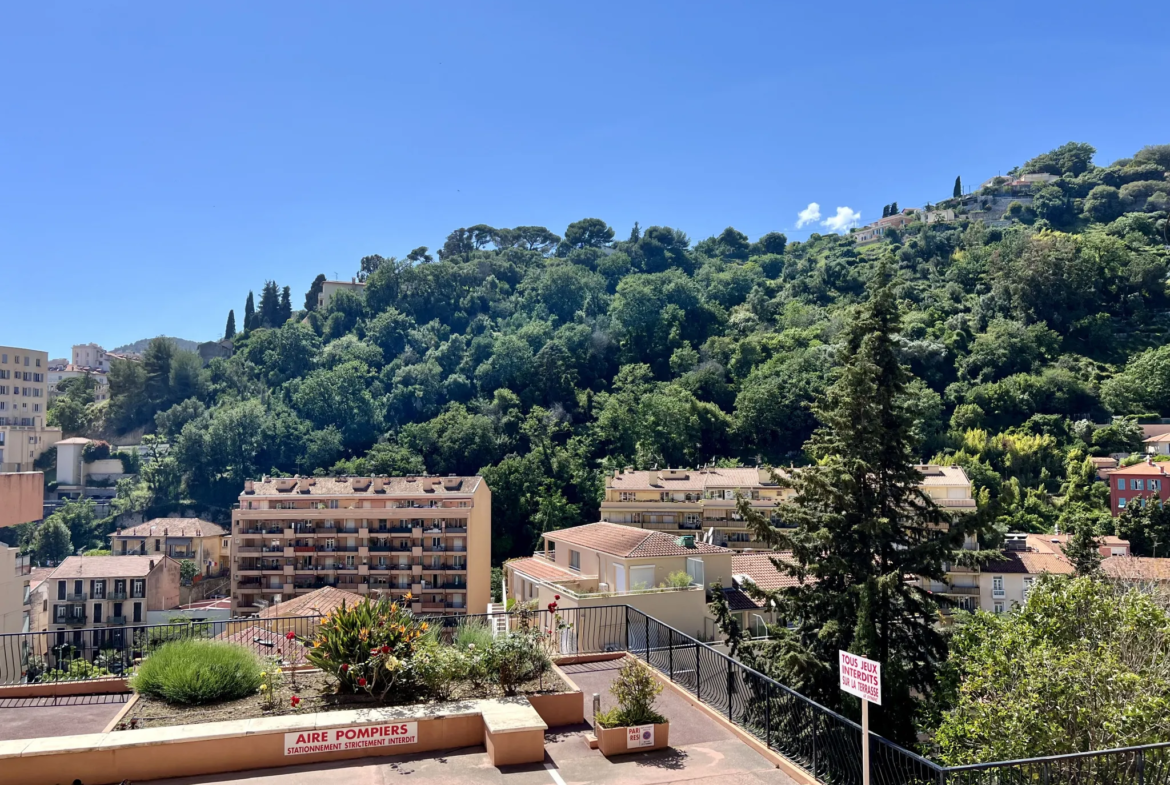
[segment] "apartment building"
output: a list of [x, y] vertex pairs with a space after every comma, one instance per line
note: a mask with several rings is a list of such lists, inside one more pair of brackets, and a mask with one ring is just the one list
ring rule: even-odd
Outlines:
[[1110, 505], [1112, 514], [1117, 517], [1129, 506], [1146, 504], [1151, 498], [1163, 504], [1170, 496], [1170, 479], [1167, 475], [1167, 464], [1163, 462], [1156, 462], [1149, 458], [1144, 461], [1128, 466], [1113, 469], [1108, 475], [1107, 479], [1110, 489]]
[[252, 614], [320, 588], [333, 587], [359, 595], [384, 594], [400, 599], [410, 592], [413, 611], [428, 614], [485, 613], [490, 596], [491, 546], [491, 493], [483, 477], [413, 477], [267, 478], [247, 482], [232, 516], [232, 594], [234, 614]]
[[352, 278], [349, 282], [337, 280], [327, 280], [323, 282], [318, 297], [317, 310], [322, 311], [327, 308], [338, 291], [346, 290], [362, 296], [365, 288], [365, 283], [356, 281], [356, 278]]
[[[777, 503], [792, 496], [794, 492], [780, 482], [794, 470], [755, 468], [713, 468], [616, 471], [606, 479], [605, 496], [600, 506], [600, 517], [604, 521], [661, 532], [674, 536], [693, 535], [705, 543], [737, 549], [752, 548], [756, 540], [737, 510], [739, 497], [749, 500], [753, 509], [772, 516], [777, 525], [781, 525], [775, 507]], [[917, 469], [923, 476], [921, 488], [942, 507], [952, 511], [974, 510], [971, 484], [963, 469], [957, 466], [918, 465]]]
[[180, 605], [180, 563], [165, 556], [105, 556], [83, 557], [73, 556], [65, 559], [38, 588], [48, 609], [47, 621], [55, 646], [70, 645], [83, 650], [97, 650], [108, 647], [117, 648], [128, 642], [125, 629], [127, 625], [145, 625], [149, 611], [165, 610]]
[[231, 535], [228, 530], [216, 524], [197, 518], [156, 518], [130, 528], [121, 529], [110, 535], [112, 554], [116, 556], [137, 555], [166, 556], [172, 559], [194, 561], [205, 576], [218, 575], [229, 563]]
[[71, 354], [72, 360], [71, 365], [85, 369], [90, 369], [108, 373], [112, 360], [132, 360], [137, 361], [142, 358], [137, 353], [120, 354], [106, 351], [103, 347], [94, 343], [80, 345], [73, 345]]
[[[27, 555], [22, 555], [17, 548], [0, 543], [0, 633], [16, 633], [29, 631], [31, 605], [30, 590], [31, 564]], [[39, 472], [24, 472], [20, 473], [0, 473], [0, 527], [7, 527], [41, 520], [43, 513], [43, 474]]]
[[46, 375], [48, 384], [48, 393], [50, 398], [56, 398], [58, 394], [58, 384], [68, 379], [88, 377], [92, 379], [94, 386], [93, 393], [95, 402], [109, 401], [109, 385], [107, 372], [97, 369], [85, 368], [72, 364], [55, 365], [51, 364], [47, 369]]
[[709, 586], [716, 582], [731, 587], [733, 550], [698, 542], [693, 535], [672, 536], [659, 531], [641, 530], [609, 522], [599, 522], [543, 534], [543, 550], [530, 557], [512, 560], [504, 564], [505, 599], [536, 603], [540, 609], [555, 601], [563, 609], [627, 604], [687, 634], [709, 636], [713, 623], [707, 606]]
[[[1063, 552], [1070, 539], [1068, 534], [1009, 534], [1003, 548], [1005, 559], [985, 564], [982, 568], [970, 568], [951, 565], [946, 583], [931, 582], [927, 588], [947, 599], [952, 607], [968, 611], [981, 610], [996, 613], [1009, 612], [1014, 604], [1023, 604], [1038, 578], [1043, 574], [1072, 575], [1076, 571]], [[1129, 558], [1129, 545], [1127, 541], [1114, 536], [1101, 537], [1100, 552], [1106, 562], [1114, 558]]]
[[47, 375], [48, 357], [47, 352], [11, 347], [0, 346], [0, 471], [9, 472], [29, 471], [38, 457], [61, 438], [61, 429], [47, 427], [46, 420], [48, 397]]

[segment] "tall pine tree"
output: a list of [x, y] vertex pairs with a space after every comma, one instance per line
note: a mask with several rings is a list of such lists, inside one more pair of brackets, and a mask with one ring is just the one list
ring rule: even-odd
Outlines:
[[290, 287], [285, 285], [281, 292], [277, 314], [277, 324], [274, 326], [279, 326], [285, 324], [292, 316], [291, 298]]
[[935, 624], [937, 609], [931, 593], [907, 576], [945, 582], [946, 564], [979, 520], [973, 516], [953, 520], [921, 490], [914, 422], [907, 386], [911, 376], [899, 358], [900, 312], [892, 279], [893, 259], [886, 257], [869, 287], [869, 295], [846, 330], [832, 384], [813, 409], [821, 424], [804, 447], [815, 463], [783, 480], [796, 494], [775, 510], [785, 528], [774, 527], [771, 515], [754, 510], [746, 499], [738, 508], [758, 537], [791, 556], [773, 560], [779, 570], [797, 579], [799, 585], [770, 593], [795, 626], [790, 633], [782, 629], [768, 650], [753, 658], [772, 675], [831, 707], [858, 712], [859, 702], [840, 693], [836, 666], [840, 649], [883, 662], [883, 705], [870, 710], [874, 731], [903, 743], [915, 743], [915, 697], [930, 694], [937, 666], [946, 657], [946, 646]]
[[235, 335], [236, 329], [234, 310], [229, 310], [224, 336], [224, 340], [231, 340]]
[[305, 302], [304, 306], [307, 311], [315, 311], [318, 306], [319, 296], [322, 290], [326, 278], [324, 274], [318, 274], [312, 283], [310, 288], [305, 296]]
[[253, 291], [249, 291], [245, 305], [244, 316], [244, 322], [243, 327], [245, 331], [255, 328], [255, 312]]
[[953, 191], [953, 197], [958, 198], [962, 196], [961, 176], [957, 176], [955, 180]]
[[275, 281], [265, 281], [261, 296], [257, 314], [259, 325], [264, 327], [271, 328], [279, 326], [278, 316], [279, 312], [279, 288]]

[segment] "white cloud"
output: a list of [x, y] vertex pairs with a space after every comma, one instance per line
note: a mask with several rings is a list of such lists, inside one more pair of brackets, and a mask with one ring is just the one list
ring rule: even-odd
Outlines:
[[837, 207], [836, 215], [829, 217], [820, 223], [821, 225], [834, 232], [846, 232], [849, 228], [860, 225], [861, 212], [856, 212], [847, 207]]
[[818, 221], [821, 217], [820, 208], [818, 203], [812, 201], [807, 208], [799, 212], [796, 228], [800, 228], [808, 224]]

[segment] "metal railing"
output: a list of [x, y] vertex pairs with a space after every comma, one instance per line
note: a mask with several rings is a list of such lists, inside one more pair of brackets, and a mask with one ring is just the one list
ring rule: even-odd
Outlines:
[[[561, 655], [627, 651], [770, 748], [829, 785], [861, 785], [861, 726], [694, 638], [626, 605], [608, 605], [547, 611], [497, 615], [424, 613], [444, 642], [450, 642], [461, 624], [478, 622], [499, 633], [531, 626], [551, 632], [551, 646]], [[288, 632], [303, 640], [314, 635], [322, 616], [268, 618], [249, 617], [218, 621], [76, 629], [0, 635], [0, 683], [75, 681], [129, 673], [140, 660], [168, 641], [194, 637], [227, 640], [263, 656], [290, 656]], [[869, 739], [872, 785], [1167, 785], [1170, 781], [1170, 743], [960, 766], [942, 766], [870, 732]], [[446, 604], [443, 610], [458, 610], [458, 606]]]

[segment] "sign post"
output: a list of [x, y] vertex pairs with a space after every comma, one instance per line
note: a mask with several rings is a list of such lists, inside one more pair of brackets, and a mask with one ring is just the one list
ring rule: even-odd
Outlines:
[[863, 785], [870, 785], [868, 704], [872, 702], [881, 705], [881, 692], [880, 663], [839, 650], [840, 689], [861, 699], [862, 733], [862, 759]]

